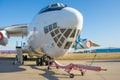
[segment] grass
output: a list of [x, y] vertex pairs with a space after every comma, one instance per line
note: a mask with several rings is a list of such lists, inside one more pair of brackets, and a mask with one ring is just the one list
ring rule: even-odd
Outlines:
[[[110, 59], [120, 59], [120, 53], [92, 53], [88, 54], [84, 53], [76, 54], [78, 53], [74, 53], [72, 54], [68, 54], [62, 57], [56, 58], [54, 59], [59, 60], [92, 60], [95, 56], [96, 54], [96, 58], [94, 59], [98, 60], [105, 59], [103, 60]], [[5, 58], [3, 57], [8, 58], [6, 57], [11, 58], [15, 58], [15, 54], [0, 54], [0, 57]]]
[[6, 57], [10, 58], [13, 58], [17, 55], [10, 53], [12, 54], [0, 54], [0, 57], [5, 58], [3, 57], [8, 58]]
[[[94, 56], [96, 60], [97, 60], [106, 59], [104, 60], [109, 59], [120, 59], [120, 53], [92, 53], [88, 54], [84, 53], [85, 54], [79, 53], [81, 54], [77, 54], [73, 53], [75, 54], [68, 54], [62, 57], [56, 58], [58, 60], [90, 60], [94, 58]], [[95, 56], [96, 54], [96, 58]]]

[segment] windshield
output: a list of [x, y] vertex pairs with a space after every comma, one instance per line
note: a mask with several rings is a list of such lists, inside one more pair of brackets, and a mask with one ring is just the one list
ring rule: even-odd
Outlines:
[[63, 8], [68, 6], [61, 3], [54, 3], [56, 4], [52, 4], [47, 6], [40, 10], [39, 14], [42, 13], [50, 11], [54, 11], [63, 9]]

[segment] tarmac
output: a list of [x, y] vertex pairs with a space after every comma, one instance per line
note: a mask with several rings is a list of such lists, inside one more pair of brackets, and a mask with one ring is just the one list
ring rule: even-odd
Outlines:
[[[120, 78], [120, 60], [98, 60], [94, 61], [92, 65], [95, 66], [99, 66], [108, 70], [106, 71], [97, 72], [93, 71], [88, 71], [88, 70], [86, 71], [84, 76], [81, 76], [80, 71], [74, 70], [71, 72], [75, 74], [75, 77], [74, 78], [70, 78], [68, 74], [62, 69], [57, 69], [54, 67], [53, 67], [49, 70], [47, 70], [47, 66], [36, 66], [36, 62], [32, 60], [33, 61], [29, 60], [31, 61], [26, 61], [25, 60], [24, 65], [20, 65], [20, 64], [13, 65], [14, 59], [8, 58], [0, 58], [0, 80], [119, 80]], [[91, 63], [91, 61], [89, 60], [79, 61], [81, 60], [59, 60], [57, 61], [64, 65], [71, 63], [83, 64], [90, 65]]]

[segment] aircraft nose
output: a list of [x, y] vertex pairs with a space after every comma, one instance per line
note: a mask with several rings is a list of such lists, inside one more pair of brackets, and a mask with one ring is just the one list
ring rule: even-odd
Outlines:
[[83, 21], [83, 17], [81, 13], [77, 10], [73, 8], [67, 7], [63, 9], [64, 14], [64, 18], [67, 18], [64, 20], [66, 20], [68, 24], [67, 23], [67, 27], [72, 27], [73, 28], [74, 27], [81, 30], [82, 29]]

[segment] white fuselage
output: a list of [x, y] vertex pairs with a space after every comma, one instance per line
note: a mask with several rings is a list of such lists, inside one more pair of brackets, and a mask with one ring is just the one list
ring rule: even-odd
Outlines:
[[75, 41], [78, 34], [79, 33], [81, 32], [83, 22], [83, 18], [80, 12], [77, 11], [77, 10], [70, 7], [66, 7], [61, 10], [51, 11], [50, 11], [42, 13], [38, 13], [35, 17], [32, 22], [29, 26], [31, 32], [30, 33], [28, 41], [29, 47], [32, 50], [34, 50], [34, 52], [38, 52], [38, 53], [42, 54], [42, 52], [46, 53], [48, 56], [53, 57], [53, 58], [62, 56], [67, 53], [67, 52], [72, 46]]

